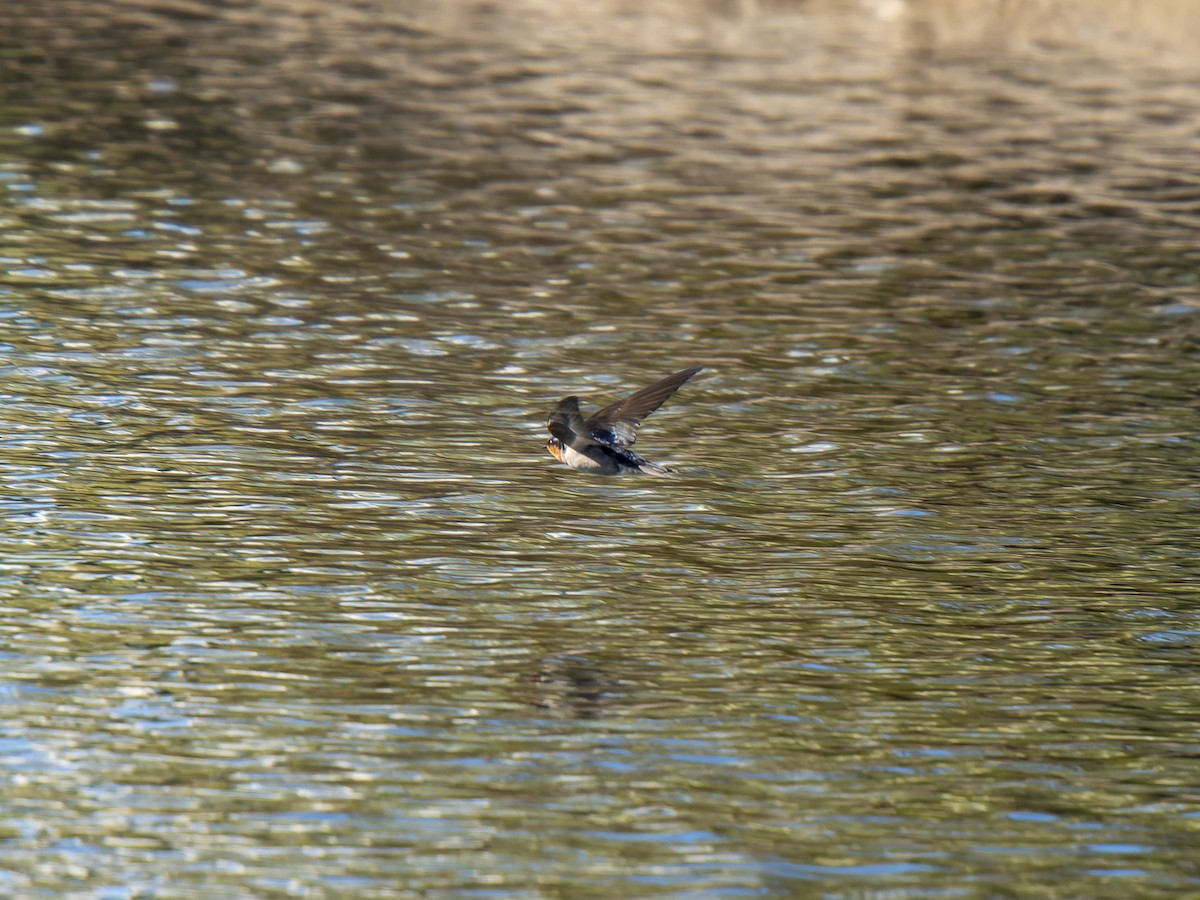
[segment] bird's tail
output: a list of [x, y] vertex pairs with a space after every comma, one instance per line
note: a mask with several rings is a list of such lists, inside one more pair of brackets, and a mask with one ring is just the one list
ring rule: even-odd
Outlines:
[[665, 466], [643, 459], [639, 463], [639, 468], [645, 473], [660, 476], [669, 476], [675, 474], [673, 470]]

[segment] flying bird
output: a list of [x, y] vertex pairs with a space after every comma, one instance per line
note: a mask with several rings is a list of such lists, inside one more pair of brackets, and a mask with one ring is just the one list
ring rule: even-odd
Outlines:
[[686, 382], [702, 370], [703, 366], [695, 366], [672, 375], [598, 411], [585, 420], [580, 412], [578, 396], [570, 396], [559, 401], [550, 416], [547, 426], [552, 437], [544, 445], [550, 454], [569, 467], [600, 475], [639, 474], [669, 475], [672, 470], [644, 458], [630, 449], [635, 442], [637, 430], [643, 420], [656, 410]]

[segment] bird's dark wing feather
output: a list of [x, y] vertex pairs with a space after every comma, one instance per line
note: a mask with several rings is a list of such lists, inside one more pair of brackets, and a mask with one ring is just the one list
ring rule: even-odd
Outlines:
[[594, 444], [587, 424], [580, 413], [578, 398], [572, 395], [560, 401], [552, 412], [548, 422], [550, 434], [566, 445], [578, 449]]
[[586, 425], [592, 439], [625, 447], [635, 444], [637, 430], [643, 419], [656, 410], [688, 380], [702, 370], [703, 366], [696, 366], [671, 375], [654, 384], [600, 410], [587, 419]]

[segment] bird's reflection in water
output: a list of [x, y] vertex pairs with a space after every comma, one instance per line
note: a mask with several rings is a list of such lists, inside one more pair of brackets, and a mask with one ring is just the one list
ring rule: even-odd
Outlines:
[[543, 658], [536, 670], [523, 676], [522, 681], [529, 687], [529, 700], [532, 705], [548, 710], [561, 717], [585, 719], [595, 718], [616, 701], [618, 694], [618, 682], [606, 673], [593, 661], [583, 656], [565, 655]]

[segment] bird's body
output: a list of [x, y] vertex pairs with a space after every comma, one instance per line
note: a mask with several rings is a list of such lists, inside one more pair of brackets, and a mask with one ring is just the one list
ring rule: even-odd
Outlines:
[[641, 456], [629, 448], [635, 443], [637, 429], [643, 419], [656, 410], [687, 381], [701, 370], [700, 365], [672, 375], [600, 410], [585, 420], [580, 411], [577, 397], [571, 396], [560, 401], [551, 414], [548, 425], [551, 436], [545, 447], [555, 458], [572, 468], [601, 475], [642, 474], [668, 475], [670, 470]]

